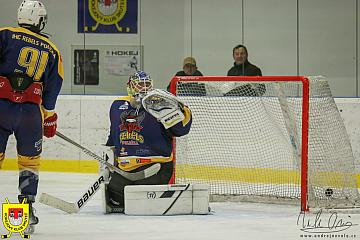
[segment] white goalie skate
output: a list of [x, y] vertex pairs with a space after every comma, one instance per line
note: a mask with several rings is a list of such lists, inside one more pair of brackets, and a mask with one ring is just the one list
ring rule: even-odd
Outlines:
[[36, 211], [34, 207], [32, 206], [33, 202], [29, 201], [28, 197], [25, 195], [19, 195], [19, 201], [22, 202], [23, 202], [23, 199], [26, 199], [26, 201], [29, 205], [29, 223], [25, 230], [24, 231], [25, 234], [30, 235], [34, 233], [35, 231], [35, 224], [36, 226], [39, 222], [39, 218], [35, 215]]
[[39, 221], [38, 217], [33, 214], [36, 212], [34, 208], [31, 206], [31, 202], [29, 205], [29, 211], [30, 215], [29, 220], [29, 224], [25, 230], [24, 229], [24, 233], [30, 235], [34, 233], [35, 231], [35, 227], [39, 222]]

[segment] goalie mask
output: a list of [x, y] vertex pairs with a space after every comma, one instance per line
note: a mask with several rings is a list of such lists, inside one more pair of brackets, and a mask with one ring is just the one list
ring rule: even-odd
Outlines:
[[37, 33], [43, 30], [47, 22], [47, 13], [44, 4], [38, 1], [32, 0], [24, 0], [21, 4], [18, 9], [18, 25], [29, 29], [32, 31], [37, 32]]
[[137, 71], [134, 75], [130, 76], [127, 86], [128, 95], [133, 97], [137, 100], [141, 100], [142, 98], [146, 96], [147, 93], [153, 89], [153, 82], [151, 78], [148, 74], [143, 71]]

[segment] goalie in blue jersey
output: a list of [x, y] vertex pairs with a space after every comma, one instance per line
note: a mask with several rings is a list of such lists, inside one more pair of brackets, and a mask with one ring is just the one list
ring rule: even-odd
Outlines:
[[43, 135], [50, 138], [54, 136], [56, 131], [57, 116], [55, 112], [55, 107], [58, 95], [60, 91], [63, 79], [63, 68], [60, 53], [56, 46], [49, 40], [47, 36], [41, 33], [47, 22], [47, 14], [44, 4], [38, 1], [23, 1], [18, 9], [18, 27], [10, 27], [0, 28], [0, 170], [4, 161], [7, 142], [10, 135], [14, 133], [17, 143], [17, 147], [19, 174], [19, 189], [20, 193], [18, 197], [20, 202], [27, 201], [30, 212], [28, 233], [32, 232], [39, 219], [35, 216], [32, 204], [35, 200], [37, 194], [39, 178], [40, 156], [42, 149], [42, 143]]
[[149, 75], [143, 71], [139, 71], [130, 77], [127, 84], [128, 96], [119, 98], [113, 102], [110, 111], [110, 134], [106, 146], [114, 147], [115, 163], [121, 170], [129, 172], [136, 172], [143, 171], [155, 164], [161, 164], [160, 170], [151, 176], [139, 180], [133, 181], [122, 176], [116, 173], [112, 173], [109, 183], [105, 188], [106, 212], [123, 212], [124, 208], [124, 187], [128, 185], [139, 185], [168, 184], [173, 174], [173, 153], [172, 138], [186, 135], [190, 130], [192, 119], [191, 110], [181, 102], [177, 97], [166, 91], [158, 89], [153, 89], [153, 81]]

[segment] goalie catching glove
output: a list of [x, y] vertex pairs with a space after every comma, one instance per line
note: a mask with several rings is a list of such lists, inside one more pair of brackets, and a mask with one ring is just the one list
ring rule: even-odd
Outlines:
[[178, 98], [172, 94], [164, 90], [158, 89], [154, 89], [147, 93], [147, 94], [142, 100], [142, 104], [145, 110], [148, 112], [164, 125], [163, 126], [167, 129], [175, 125], [185, 119], [184, 114], [182, 110], [184, 107], [184, 103], [180, 102]]

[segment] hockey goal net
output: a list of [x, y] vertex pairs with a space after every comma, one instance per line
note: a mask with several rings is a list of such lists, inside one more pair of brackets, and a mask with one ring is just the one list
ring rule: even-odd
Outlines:
[[360, 205], [357, 179], [353, 154], [348, 136], [326, 79], [320, 77], [280, 76], [282, 77], [174, 77], [171, 82], [171, 92], [175, 93], [192, 110], [193, 118], [192, 128], [189, 134], [176, 140], [175, 148], [176, 166], [175, 182], [180, 183], [209, 183], [211, 188], [211, 197], [214, 201], [221, 200], [243, 199], [248, 201], [283, 202], [294, 202], [301, 205], [301, 210], [306, 211], [310, 208], [358, 208]]

